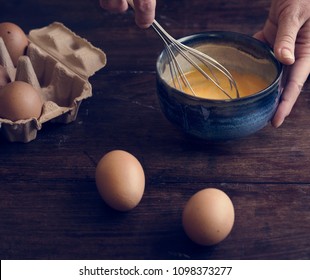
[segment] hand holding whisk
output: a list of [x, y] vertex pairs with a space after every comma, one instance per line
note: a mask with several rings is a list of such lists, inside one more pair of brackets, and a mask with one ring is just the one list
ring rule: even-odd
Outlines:
[[[178, 41], [166, 32], [164, 28], [154, 19], [153, 23], [151, 25], [160, 37], [163, 40], [169, 61], [169, 65], [172, 82], [175, 88], [183, 92], [185, 88], [189, 89], [192, 95], [196, 96], [195, 91], [187, 78], [184, 70], [181, 66], [181, 64], [178, 60], [179, 55], [182, 57], [205, 78], [213, 83], [225, 94], [227, 98], [232, 99], [233, 88], [238, 99], [240, 97], [236, 83], [232, 75], [224, 66], [214, 59], [206, 54], [196, 49], [187, 46]], [[229, 82], [230, 90], [225, 89], [221, 84], [214, 72], [214, 70], [224, 75]], [[133, 0], [127, 0], [128, 4], [134, 9], [134, 5]]]

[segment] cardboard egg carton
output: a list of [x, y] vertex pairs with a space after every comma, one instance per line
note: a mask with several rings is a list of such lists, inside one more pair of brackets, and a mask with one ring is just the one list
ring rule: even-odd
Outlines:
[[10, 142], [29, 142], [36, 138], [38, 129], [39, 131], [44, 123], [48, 121], [62, 123], [69, 123], [75, 120], [78, 113], [79, 106], [83, 100], [92, 96], [92, 87], [88, 80], [94, 73], [106, 65], [106, 56], [104, 52], [93, 46], [86, 40], [78, 36], [59, 22], [55, 22], [47, 26], [39, 29], [31, 30], [28, 35], [29, 42], [26, 55], [19, 58], [18, 64], [15, 69], [1, 36], [0, 39], [0, 64], [5, 67], [11, 80], [28, 82], [39, 91], [44, 101], [41, 116], [37, 119], [20, 120], [13, 122], [9, 120], [0, 118], [0, 131]]

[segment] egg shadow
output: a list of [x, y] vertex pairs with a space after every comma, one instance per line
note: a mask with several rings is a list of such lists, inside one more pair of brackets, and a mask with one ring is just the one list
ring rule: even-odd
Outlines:
[[199, 245], [195, 243], [188, 238], [184, 232], [181, 226], [170, 234], [170, 238], [165, 238], [161, 237], [161, 239], [157, 245], [157, 248], [162, 248], [162, 250], [156, 253], [160, 259], [169, 260], [195, 260], [212, 259], [213, 253], [217, 246], [218, 245], [209, 246], [205, 246]]

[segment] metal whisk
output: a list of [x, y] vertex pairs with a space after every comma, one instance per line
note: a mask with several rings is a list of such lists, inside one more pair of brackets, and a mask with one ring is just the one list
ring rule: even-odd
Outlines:
[[[214, 83], [229, 99], [233, 98], [221, 85], [218, 79], [214, 73], [214, 69], [215, 69], [222, 73], [228, 80], [230, 85], [230, 89], [234, 89], [236, 93], [237, 98], [240, 97], [236, 83], [232, 75], [224, 66], [214, 59], [206, 54], [198, 50], [185, 45], [175, 39], [154, 19], [153, 23], [151, 25], [163, 41], [167, 52], [170, 71], [171, 76], [174, 87], [182, 91], [183, 87], [187, 87], [194, 96], [197, 96], [193, 88], [186, 77], [186, 75], [179, 62], [177, 58], [177, 54], [181, 55], [185, 60], [195, 68], [207, 79]], [[127, 0], [128, 4], [134, 9], [134, 5], [133, 0]], [[209, 70], [210, 74], [207, 73], [202, 67], [203, 65]]]

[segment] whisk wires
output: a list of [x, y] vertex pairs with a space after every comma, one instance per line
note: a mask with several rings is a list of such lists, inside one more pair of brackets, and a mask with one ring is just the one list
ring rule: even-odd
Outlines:
[[[204, 53], [196, 49], [187, 46], [183, 44], [175, 39], [155, 20], [154, 20], [151, 26], [161, 38], [163, 40], [168, 57], [170, 72], [175, 89], [176, 88], [183, 91], [183, 87], [187, 87], [194, 96], [196, 96], [195, 92], [185, 75], [184, 71], [181, 66], [175, 54], [175, 53], [179, 54], [188, 62], [194, 67], [207, 79], [214, 83], [229, 99], [233, 98], [230, 93], [222, 87], [214, 72], [211, 67], [213, 67], [226, 76], [229, 82], [231, 91], [234, 88], [236, 92], [236, 97], [239, 98], [240, 97], [236, 83], [230, 72], [221, 64], [217, 61], [211, 57]], [[203, 65], [209, 70], [210, 74], [206, 73], [207, 72], [202, 69], [201, 65]], [[199, 64], [195, 62], [199, 60]], [[196, 58], [196, 60], [192, 58]]]

